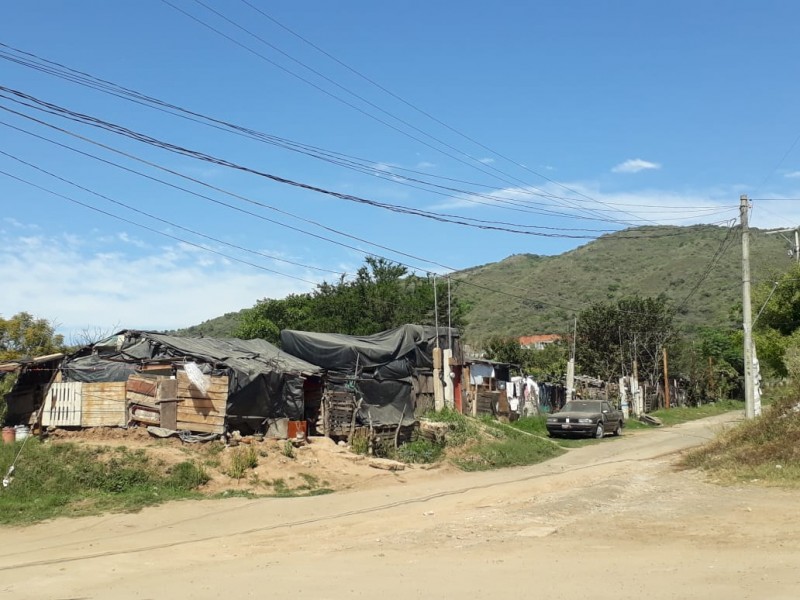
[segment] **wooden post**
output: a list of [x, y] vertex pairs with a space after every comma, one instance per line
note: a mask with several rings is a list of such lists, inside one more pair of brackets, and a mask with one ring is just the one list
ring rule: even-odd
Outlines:
[[159, 407], [160, 417], [160, 426], [167, 429], [173, 430], [177, 430], [177, 402], [178, 384], [177, 380], [171, 379], [167, 379], [159, 382], [156, 391], [156, 403]]
[[664, 378], [664, 386], [665, 408], [670, 409], [670, 389], [668, 375], [668, 364], [667, 349], [663, 347], [663, 356]]

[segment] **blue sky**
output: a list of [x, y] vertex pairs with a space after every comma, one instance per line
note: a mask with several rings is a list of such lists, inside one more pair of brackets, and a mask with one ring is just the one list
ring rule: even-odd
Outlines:
[[[799, 41], [800, 4], [793, 2], [628, 1], [606, 2], [315, 2], [248, 0], [31, 1], [8, 4], [0, 26], [0, 85], [163, 141], [278, 177], [394, 207], [425, 211], [498, 228], [489, 230], [408, 215], [280, 183], [266, 177], [185, 156], [15, 103], [7, 90], [0, 105], [70, 132], [66, 133], [0, 109], [0, 234], [0, 316], [25, 310], [58, 323], [64, 333], [127, 327], [160, 329], [183, 327], [254, 304], [256, 299], [312, 290], [315, 283], [355, 272], [367, 252], [398, 260], [420, 270], [440, 273], [495, 261], [516, 253], [559, 254], [606, 232], [644, 224], [726, 223], [737, 216], [740, 193], [755, 199], [751, 222], [758, 227], [794, 227], [800, 223], [800, 184]], [[360, 171], [159, 112], [19, 64], [18, 49], [206, 116], [357, 160]], [[209, 197], [201, 198], [45, 141], [42, 137]]]

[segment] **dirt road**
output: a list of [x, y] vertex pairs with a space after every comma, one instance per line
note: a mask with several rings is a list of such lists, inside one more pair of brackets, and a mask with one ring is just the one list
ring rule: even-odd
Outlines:
[[574, 450], [546, 464], [497, 472], [468, 474], [417, 470], [400, 473], [392, 484], [326, 496], [282, 499], [238, 499], [175, 503], [137, 513], [57, 521], [22, 529], [0, 529], [0, 596], [17, 599], [138, 598], [379, 598], [383, 600], [415, 598], [619, 598], [793, 599], [800, 597], [800, 507], [796, 492], [755, 487], [719, 487], [706, 482], [700, 474], [674, 470], [675, 453], [710, 438], [731, 415], [673, 428], [633, 433], [613, 441]]

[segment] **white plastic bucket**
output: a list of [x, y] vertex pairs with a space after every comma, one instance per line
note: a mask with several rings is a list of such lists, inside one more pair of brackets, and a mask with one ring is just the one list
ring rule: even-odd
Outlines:
[[16, 441], [21, 441], [29, 437], [30, 433], [30, 428], [25, 425], [16, 425], [15, 428]]

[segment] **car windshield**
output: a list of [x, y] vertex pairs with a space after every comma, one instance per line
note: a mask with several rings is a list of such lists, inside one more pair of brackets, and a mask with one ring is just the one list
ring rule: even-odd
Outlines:
[[564, 412], [600, 412], [601, 407], [599, 402], [583, 401], [572, 401], [565, 404], [562, 410]]

